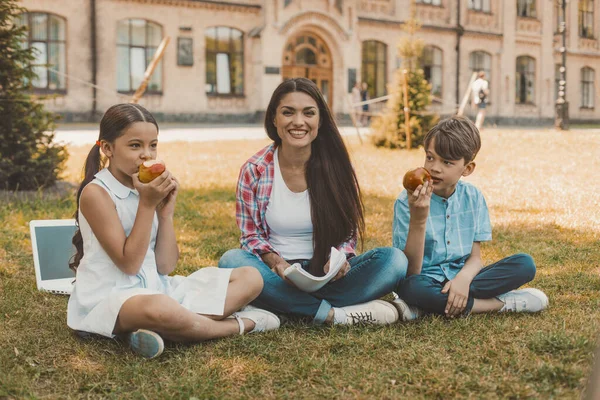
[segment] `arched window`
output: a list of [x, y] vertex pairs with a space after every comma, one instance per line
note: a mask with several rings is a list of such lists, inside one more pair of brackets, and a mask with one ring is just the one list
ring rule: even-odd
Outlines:
[[309, 48], [304, 48], [296, 52], [295, 56], [296, 60], [295, 59], [296, 64], [312, 65], [316, 65], [317, 64], [317, 60], [315, 52]]
[[208, 94], [239, 95], [244, 95], [244, 63], [243, 40], [243, 33], [239, 30], [227, 27], [220, 26], [206, 29], [205, 33], [206, 45], [206, 91]]
[[371, 40], [362, 42], [362, 82], [366, 82], [368, 85], [369, 98], [374, 98], [384, 96], [387, 92], [386, 88], [387, 82], [387, 45], [382, 42]]
[[516, 104], [534, 104], [535, 100], [535, 59], [529, 56], [519, 56], [516, 61]]
[[585, 67], [581, 69], [581, 108], [594, 108], [595, 92], [595, 70], [589, 67]]
[[472, 10], [489, 13], [491, 10], [490, 4], [490, 0], [469, 0], [468, 3], [468, 8]]
[[536, 0], [517, 0], [517, 15], [520, 17], [526, 17], [535, 18], [537, 17], [536, 6]]
[[490, 81], [491, 75], [491, 55], [483, 51], [475, 51], [470, 54], [469, 61], [469, 66], [471, 73], [476, 73], [482, 70], [486, 75], [486, 80]]
[[[120, 92], [133, 92], [137, 90], [143, 79], [145, 71], [152, 60], [155, 53], [162, 39], [162, 27], [155, 23], [142, 19], [127, 19], [118, 21], [117, 26], [117, 90]], [[162, 93], [162, 60], [155, 69], [148, 83], [146, 93]]]
[[586, 38], [594, 38], [594, 0], [579, 0], [578, 10], [579, 10], [578, 24], [579, 26], [579, 36]]
[[33, 69], [37, 76], [32, 82], [35, 92], [60, 93], [66, 93], [66, 22], [64, 18], [49, 13], [33, 12], [29, 12], [18, 15], [15, 22], [18, 26], [26, 26], [28, 29], [27, 40], [24, 44], [31, 48], [35, 48], [33, 65]]
[[431, 85], [431, 93], [435, 96], [442, 97], [442, 64], [443, 54], [441, 49], [433, 46], [425, 46], [420, 59], [420, 65], [424, 72], [425, 78]]

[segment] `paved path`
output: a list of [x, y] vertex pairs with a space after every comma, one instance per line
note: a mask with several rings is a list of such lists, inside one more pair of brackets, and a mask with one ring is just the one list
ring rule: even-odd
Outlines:
[[[192, 142], [215, 141], [238, 140], [249, 140], [266, 139], [267, 136], [262, 126], [254, 125], [248, 126], [212, 127], [165, 127], [160, 129], [159, 137], [160, 143], [177, 141]], [[82, 127], [66, 125], [58, 128], [56, 132], [55, 141], [65, 143], [74, 146], [79, 146], [92, 145], [98, 139], [98, 129], [94, 127]], [[341, 134], [345, 136], [352, 135], [356, 135], [356, 129], [353, 127], [340, 127]], [[361, 136], [368, 135], [369, 128], [360, 128]]]

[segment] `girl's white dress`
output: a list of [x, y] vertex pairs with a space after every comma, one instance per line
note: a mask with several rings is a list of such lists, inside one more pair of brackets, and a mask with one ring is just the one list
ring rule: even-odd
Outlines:
[[[165, 294], [173, 298], [190, 311], [201, 314], [223, 315], [226, 293], [232, 269], [203, 268], [186, 277], [160, 275], [157, 270], [154, 250], [158, 227], [158, 217], [154, 215], [150, 244], [141, 268], [137, 274], [132, 276], [124, 273], [115, 265], [98, 241], [80, 210], [79, 215], [79, 225], [83, 239], [84, 255], [77, 269], [75, 287], [68, 304], [67, 323], [70, 328], [112, 337], [117, 317], [121, 307], [126, 300], [135, 295]], [[135, 219], [139, 201], [138, 192], [123, 185], [105, 168], [96, 174], [94, 180], [89, 184], [95, 184], [105, 189], [111, 197], [126, 235], [130, 235]]]

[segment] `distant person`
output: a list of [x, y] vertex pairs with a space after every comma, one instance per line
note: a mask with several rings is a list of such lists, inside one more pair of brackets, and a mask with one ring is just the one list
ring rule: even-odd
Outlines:
[[478, 74], [478, 78], [474, 81], [472, 85], [473, 105], [477, 107], [477, 113], [475, 125], [477, 129], [481, 130], [484, 122], [489, 92], [489, 84], [485, 77], [485, 72], [481, 70]]
[[[227, 269], [250, 265], [259, 270], [265, 283], [262, 293], [252, 304], [273, 312], [311, 318], [314, 324], [389, 324], [398, 320], [398, 312], [392, 303], [378, 299], [394, 291], [406, 273], [406, 257], [400, 250], [390, 247], [375, 248], [357, 256], [355, 247], [364, 230], [363, 203], [358, 181], [346, 147], [330, 110], [317, 86], [309, 80], [302, 77], [283, 81], [274, 91], [265, 115], [265, 128], [272, 143], [258, 152], [242, 165], [238, 181], [236, 209], [237, 223], [241, 231], [240, 243], [242, 248], [229, 250], [220, 258], [219, 267]], [[308, 293], [299, 289], [285, 277], [284, 271], [296, 262], [313, 275], [322, 276], [328, 272], [330, 255], [332, 246], [345, 255], [346, 261], [336, 277], [316, 292]]]
[[85, 176], [78, 191], [76, 218], [79, 228], [72, 240], [77, 252], [70, 267], [76, 271], [74, 290], [68, 301], [67, 324], [71, 329], [110, 337], [124, 336], [133, 351], [147, 358], [153, 358], [161, 354], [164, 348], [163, 337], [172, 341], [195, 342], [250, 332], [257, 332], [279, 328], [279, 319], [270, 312], [257, 309], [238, 311], [258, 296], [263, 286], [262, 278], [255, 269], [246, 267], [232, 271], [215, 268], [202, 268], [188, 276], [169, 276], [175, 268], [179, 255], [173, 223], [173, 218], [179, 187], [177, 180], [168, 169], [149, 183], [142, 183], [138, 178], [138, 167], [146, 161], [157, 159], [158, 126], [152, 115], [142, 106], [135, 104], [119, 104], [108, 108], [101, 121], [99, 137], [89, 153], [85, 165]]
[[361, 92], [361, 85], [360, 81], [357, 81], [352, 89], [351, 94], [351, 98], [352, 108], [351, 112], [353, 113], [353, 117], [355, 122], [358, 126], [362, 125], [361, 117], [361, 113], [362, 107], [359, 105], [355, 105], [362, 101]]
[[[369, 121], [369, 114], [368, 116], [369, 108], [369, 104], [365, 104], [362, 106], [362, 110], [363, 114], [362, 115], [361, 122], [363, 126], [367, 126]], [[361, 99], [362, 102], [369, 100], [369, 97], [368, 86], [367, 82], [362, 82]]]
[[484, 196], [474, 185], [460, 181], [461, 177], [469, 176], [475, 169], [475, 158], [481, 145], [479, 132], [468, 118], [454, 117], [442, 121], [429, 131], [424, 139], [425, 159], [424, 166], [430, 173], [432, 179], [417, 187], [413, 192], [403, 191], [395, 202], [393, 226], [393, 245], [405, 252], [408, 260], [407, 278], [401, 282], [396, 303], [401, 311], [400, 318], [404, 320], [414, 319], [425, 313], [454, 317], [473, 313], [496, 312], [540, 312], [548, 306], [548, 297], [540, 290], [532, 288], [517, 289], [532, 280], [537, 272], [533, 258], [527, 254], [515, 254], [489, 265], [485, 266], [481, 256], [481, 243], [492, 240], [492, 230], [488, 210]]

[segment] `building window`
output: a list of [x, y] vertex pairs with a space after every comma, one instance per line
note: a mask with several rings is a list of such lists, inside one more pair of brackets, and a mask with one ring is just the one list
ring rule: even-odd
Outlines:
[[441, 6], [441, 0], [416, 0], [416, 3], [427, 4], [432, 5]]
[[486, 80], [491, 81], [491, 55], [485, 52], [481, 51], [475, 51], [470, 54], [469, 60], [469, 64], [471, 75], [480, 71], [484, 72], [486, 76]]
[[362, 45], [362, 82], [366, 82], [368, 85], [369, 98], [374, 98], [384, 96], [387, 92], [386, 88], [387, 82], [387, 46], [385, 43], [377, 41], [365, 41]]
[[31, 63], [34, 65], [33, 70], [37, 75], [31, 82], [35, 92], [58, 93], [66, 93], [66, 23], [64, 18], [51, 14], [45, 13], [32, 12], [28, 13], [23, 13], [17, 16], [15, 22], [19, 26], [26, 26], [28, 30], [26, 41], [22, 45], [34, 49], [35, 60]]
[[517, 15], [520, 17], [528, 17], [535, 18], [537, 17], [536, 8], [536, 0], [517, 0]]
[[211, 94], [234, 95], [244, 95], [244, 63], [243, 40], [243, 33], [239, 30], [232, 28], [220, 26], [206, 29], [205, 33], [206, 43], [206, 93]]
[[472, 10], [489, 13], [491, 10], [490, 4], [490, 0], [469, 0], [468, 3], [468, 8]]
[[581, 68], [581, 108], [587, 108], [591, 109], [594, 108], [595, 92], [595, 87], [594, 83], [595, 79], [595, 73], [593, 69], [588, 67]]
[[521, 56], [517, 58], [516, 67], [516, 104], [534, 104], [535, 96], [535, 59], [528, 56]]
[[[162, 27], [155, 23], [142, 19], [128, 19], [118, 21], [117, 26], [117, 90], [120, 92], [133, 92], [137, 90], [143, 80], [146, 69], [152, 60], [157, 49], [162, 39]], [[156, 67], [148, 83], [146, 93], [162, 93], [162, 60]]]
[[431, 85], [431, 92], [434, 96], [441, 97], [442, 95], [442, 62], [443, 54], [441, 49], [433, 46], [425, 46], [422, 54], [420, 58], [419, 63], [424, 72], [425, 78]]
[[579, 27], [579, 36], [586, 38], [594, 38], [594, 25], [593, 21], [594, 17], [594, 0], [579, 0], [579, 19], [578, 23]]
[[559, 90], [561, 78], [561, 74], [560, 69], [562, 65], [560, 64], [555, 64], [555, 83], [554, 98], [555, 102], [558, 99], [559, 95]]

